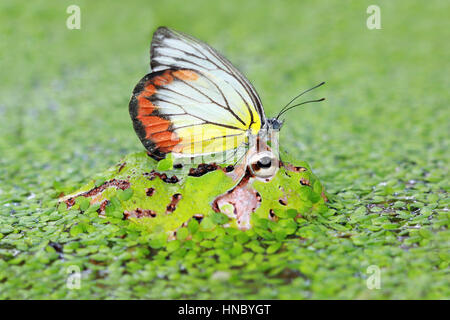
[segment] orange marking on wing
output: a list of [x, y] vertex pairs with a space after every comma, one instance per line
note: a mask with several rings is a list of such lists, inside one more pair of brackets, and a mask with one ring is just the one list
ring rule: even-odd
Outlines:
[[162, 141], [157, 144], [159, 148], [162, 148], [173, 147], [179, 143], [182, 140], [178, 138], [174, 138], [178, 140], [168, 140]]
[[168, 131], [164, 131], [166, 132], [161, 132], [153, 134], [151, 138], [152, 141], [156, 143], [156, 145], [161, 152], [167, 153], [172, 151], [175, 146], [179, 143], [180, 143], [181, 139], [177, 137], [176, 133]]
[[141, 116], [149, 115], [154, 111], [155, 107], [143, 94], [140, 94], [137, 99], [139, 108], [138, 111], [138, 115]]
[[178, 144], [178, 142], [176, 141], [168, 141], [168, 142], [157, 144], [158, 147], [160, 151], [166, 153], [174, 151], [176, 152]]
[[158, 86], [164, 86], [170, 84], [173, 80], [173, 78], [171, 74], [170, 75], [170, 70], [168, 70], [162, 74], [155, 77], [152, 80], [153, 83]]
[[146, 127], [146, 135], [152, 139], [152, 135], [157, 134], [155, 133], [163, 132], [167, 130], [169, 126], [169, 122], [160, 122], [158, 123], [153, 123], [150, 125]]
[[141, 95], [145, 95], [145, 96], [149, 97], [157, 92], [156, 88], [155, 87], [152, 83], [152, 80], [148, 80], [150, 81], [147, 81], [143, 90], [141, 94]]
[[190, 81], [197, 80], [199, 76], [198, 75], [198, 74], [192, 71], [188, 70], [178, 70], [173, 72], [172, 71], [172, 75], [177, 78], [182, 80], [186, 80]]
[[154, 133], [155, 133], [162, 130], [159, 129], [163, 129], [163, 131], [167, 130], [170, 124], [170, 121], [164, 119], [157, 116], [153, 116], [142, 114], [144, 115], [140, 114], [136, 117], [138, 119], [145, 128], [146, 132], [146, 138], [148, 139]]
[[177, 137], [175, 136], [177, 135], [172, 132], [168, 131], [163, 131], [165, 132], [160, 132], [156, 133], [151, 136], [151, 140], [157, 144], [160, 143], [168, 141], [176, 141]]

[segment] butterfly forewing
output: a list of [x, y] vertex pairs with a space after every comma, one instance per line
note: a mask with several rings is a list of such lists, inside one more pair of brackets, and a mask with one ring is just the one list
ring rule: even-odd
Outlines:
[[183, 68], [209, 72], [229, 83], [247, 99], [252, 103], [257, 110], [264, 124], [265, 117], [261, 101], [256, 91], [252, 85], [229, 61], [213, 48], [201, 41], [191, 36], [178, 31], [172, 30], [165, 27], [160, 27], [154, 32], [151, 48], [151, 65], [152, 71], [156, 71], [173, 68]]

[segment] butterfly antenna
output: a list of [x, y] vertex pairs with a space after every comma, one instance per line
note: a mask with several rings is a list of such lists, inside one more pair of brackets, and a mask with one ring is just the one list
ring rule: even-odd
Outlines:
[[287, 104], [281, 109], [276, 119], [278, 119], [281, 114], [284, 113], [286, 108], [293, 102], [300, 97], [308, 92], [325, 84], [325, 82], [321, 82], [321, 83], [313, 87], [302, 92], [295, 97]]
[[283, 114], [291, 109], [299, 106], [302, 105], [314, 102], [320, 102], [325, 100], [325, 98], [320, 98], [322, 99], [312, 100], [307, 101], [288, 107], [290, 108], [285, 109], [280, 112], [276, 118], [277, 119]]

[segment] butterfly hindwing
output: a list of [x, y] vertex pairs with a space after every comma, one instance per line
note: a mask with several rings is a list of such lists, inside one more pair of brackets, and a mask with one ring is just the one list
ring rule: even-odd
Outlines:
[[264, 124], [265, 117], [261, 101], [255, 89], [249, 81], [226, 58], [209, 45], [187, 34], [164, 27], [160, 27], [154, 33], [151, 46], [151, 65], [152, 71], [174, 68], [183, 68], [209, 72], [229, 83], [245, 98], [250, 100], [257, 110]]
[[249, 101], [245, 101], [233, 87], [229, 84], [211, 74], [204, 74], [193, 70], [179, 69], [170, 69], [155, 72], [148, 74], [139, 82], [134, 91], [130, 103], [130, 112], [137, 134], [148, 151], [157, 158], [161, 158], [168, 152], [188, 156], [196, 156], [202, 154], [209, 154], [222, 152], [236, 148], [246, 141], [248, 130], [257, 134], [261, 126], [261, 121], [256, 111]]

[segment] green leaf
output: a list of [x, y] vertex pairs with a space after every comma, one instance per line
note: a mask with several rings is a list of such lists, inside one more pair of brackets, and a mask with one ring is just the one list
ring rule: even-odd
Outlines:
[[183, 228], [178, 229], [176, 233], [176, 235], [177, 239], [181, 240], [185, 240], [189, 234], [189, 232], [187, 228], [183, 227]]
[[213, 229], [215, 225], [211, 219], [210, 217], [206, 217], [201, 221], [200, 226], [203, 230], [209, 230]]
[[221, 225], [229, 221], [229, 217], [224, 214], [219, 212], [215, 212], [211, 214], [211, 220], [216, 224]]
[[106, 179], [104, 178], [98, 178], [100, 179], [96, 179], [95, 182], [95, 187], [98, 187], [102, 185], [106, 182]]
[[149, 241], [149, 246], [153, 248], [154, 249], [158, 249], [162, 248], [165, 244], [165, 241], [162, 239], [153, 239]]
[[84, 232], [83, 228], [81, 224], [76, 224], [78, 225], [74, 225], [70, 230], [70, 232], [71, 236], [75, 237], [76, 236], [79, 234]]
[[86, 197], [81, 196], [77, 198], [76, 197], [76, 202], [79, 206], [80, 210], [84, 212], [85, 211], [89, 208], [90, 204], [90, 198], [86, 198]]
[[388, 224], [384, 224], [381, 226], [385, 229], [390, 230], [398, 229], [399, 227], [399, 225], [395, 223], [386, 223]]
[[125, 201], [129, 200], [132, 196], [134, 192], [133, 189], [129, 188], [126, 189], [122, 192], [118, 195], [120, 196], [118, 196], [121, 201]]
[[160, 171], [165, 171], [172, 170], [173, 168], [173, 158], [169, 156], [168, 156], [164, 159], [160, 160], [157, 164], [157, 170]]
[[269, 254], [276, 253], [274, 252], [278, 251], [282, 244], [282, 242], [277, 242], [275, 243], [270, 245], [266, 250], [267, 253]]
[[294, 209], [290, 209], [286, 210], [286, 216], [289, 218], [294, 218], [298, 215], [298, 211]]
[[191, 234], [195, 234], [196, 232], [199, 228], [199, 224], [197, 220], [195, 219], [191, 219], [188, 223], [188, 229]]
[[420, 230], [419, 228], [419, 234], [424, 238], [430, 238], [434, 235], [433, 234], [430, 230], [425, 228], [421, 228]]
[[178, 249], [181, 245], [180, 241], [178, 240], [173, 240], [169, 242], [166, 247], [168, 252], [172, 252]]
[[242, 232], [241, 230], [241, 233], [237, 234], [236, 238], [239, 243], [243, 244], [249, 241], [250, 238], [249, 237], [246, 232]]

